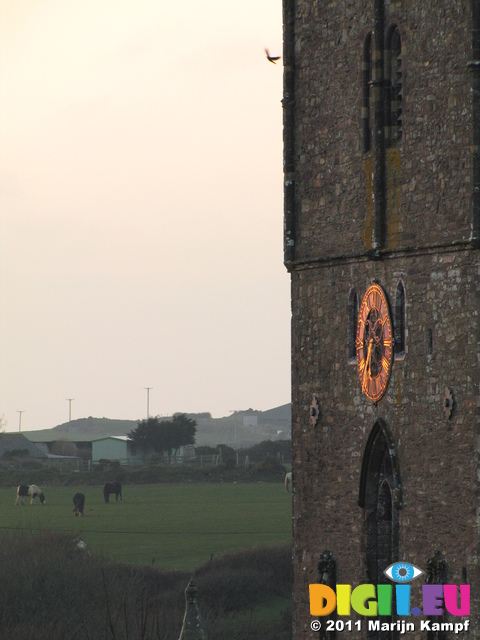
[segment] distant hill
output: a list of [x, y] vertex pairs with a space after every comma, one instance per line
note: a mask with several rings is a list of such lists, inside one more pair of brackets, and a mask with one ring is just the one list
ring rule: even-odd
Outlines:
[[50, 442], [58, 440], [78, 441], [89, 441], [111, 435], [125, 435], [137, 427], [139, 421], [133, 420], [126, 420], [88, 417], [69, 421], [50, 429], [23, 432], [25, 436], [34, 442]]
[[231, 416], [220, 418], [200, 418], [193, 414], [188, 415], [197, 420], [197, 432], [196, 443], [199, 447], [203, 445], [214, 446], [221, 444], [227, 444], [235, 448], [242, 447], [249, 447], [265, 440], [291, 439], [291, 404], [286, 404], [279, 407], [265, 411], [251, 409], [234, 412]]
[[[235, 412], [229, 416], [221, 418], [213, 418], [209, 412], [197, 413], [187, 413], [188, 417], [196, 420], [197, 424], [196, 444], [200, 446], [204, 445], [213, 446], [220, 444], [227, 444], [234, 447], [249, 447], [264, 440], [291, 439], [291, 405], [287, 404], [276, 408], [265, 411], [258, 411], [251, 409]], [[88, 417], [74, 420], [61, 424], [51, 429], [22, 432], [31, 442], [50, 442], [61, 440], [80, 442], [98, 439], [111, 435], [116, 436], [124, 436], [136, 428], [138, 424], [138, 420], [126, 420]]]

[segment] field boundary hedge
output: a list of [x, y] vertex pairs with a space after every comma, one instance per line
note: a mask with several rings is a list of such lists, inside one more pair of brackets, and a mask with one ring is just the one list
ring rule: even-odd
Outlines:
[[98, 485], [108, 481], [116, 480], [126, 484], [184, 483], [221, 482], [283, 482], [286, 469], [284, 465], [272, 458], [267, 459], [247, 469], [223, 464], [215, 466], [165, 465], [120, 466], [114, 463], [99, 465], [89, 471], [73, 472], [66, 472], [54, 467], [25, 468], [19, 469], [0, 470], [0, 486], [7, 487], [14, 487], [20, 484], [30, 484], [34, 482], [28, 478], [35, 478], [35, 484], [49, 486], [64, 486], [69, 484]]

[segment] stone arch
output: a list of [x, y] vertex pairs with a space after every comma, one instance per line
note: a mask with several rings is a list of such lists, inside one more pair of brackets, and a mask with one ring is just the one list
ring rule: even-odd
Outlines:
[[362, 464], [358, 505], [365, 509], [367, 556], [367, 568], [368, 578], [372, 583], [385, 582], [383, 571], [387, 566], [395, 561], [398, 554], [398, 511], [401, 507], [401, 487], [398, 461], [392, 437], [383, 420], [379, 419], [373, 427], [366, 444]]
[[[390, 583], [383, 572], [390, 565], [398, 560], [398, 552], [399, 524], [398, 511], [401, 507], [401, 487], [398, 461], [392, 437], [384, 421], [379, 419], [373, 427], [366, 444], [362, 464], [358, 505], [365, 509], [366, 570], [368, 582], [375, 584]], [[368, 632], [367, 637], [373, 639], [389, 640], [394, 638], [393, 632]]]

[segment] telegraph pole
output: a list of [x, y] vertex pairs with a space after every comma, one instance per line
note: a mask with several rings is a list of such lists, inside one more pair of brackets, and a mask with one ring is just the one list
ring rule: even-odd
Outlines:
[[73, 398], [67, 398], [67, 400], [69, 403], [69, 421], [71, 421], [71, 411], [72, 401], [75, 399]]
[[22, 416], [22, 412], [23, 414], [25, 410], [19, 410], [17, 411], [19, 414], [19, 433], [21, 430], [21, 426]]
[[145, 387], [145, 388], [147, 392], [147, 418], [148, 420], [150, 416], [149, 409], [149, 393], [151, 389], [154, 389], [151, 387]]

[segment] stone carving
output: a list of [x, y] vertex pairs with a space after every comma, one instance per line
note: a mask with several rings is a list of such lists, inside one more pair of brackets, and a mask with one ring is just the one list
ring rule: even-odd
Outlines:
[[443, 403], [443, 408], [444, 414], [447, 419], [450, 419], [453, 410], [454, 402], [453, 390], [448, 387], [445, 387]]
[[317, 584], [324, 584], [334, 589], [336, 584], [336, 563], [332, 552], [325, 550], [322, 554], [321, 558], [317, 565]]
[[318, 396], [314, 393], [310, 407], [310, 423], [312, 427], [316, 426], [320, 418], [320, 408]]
[[445, 584], [447, 581], [447, 563], [442, 553], [438, 550], [426, 561], [425, 582], [428, 584]]
[[[322, 554], [320, 560], [317, 565], [317, 575], [316, 582], [319, 584], [324, 584], [335, 590], [336, 580], [336, 563], [332, 551], [325, 550]], [[319, 638], [322, 640], [335, 640], [335, 630], [330, 631], [326, 631], [326, 622], [329, 620], [335, 620], [335, 612], [333, 614], [322, 619], [322, 626], [319, 632]]]

